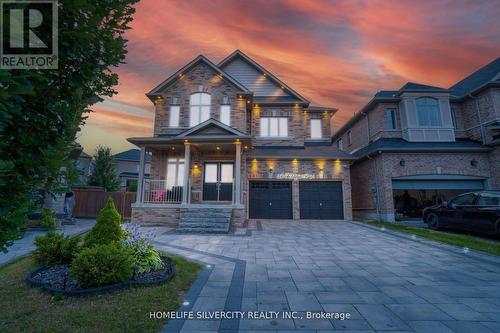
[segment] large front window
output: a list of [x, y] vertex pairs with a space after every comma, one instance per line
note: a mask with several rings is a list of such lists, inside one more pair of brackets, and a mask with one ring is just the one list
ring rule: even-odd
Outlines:
[[437, 127], [441, 126], [441, 119], [439, 107], [438, 100], [433, 98], [427, 97], [417, 98], [416, 102], [417, 114], [418, 122], [420, 127]]
[[209, 119], [210, 117], [210, 112], [211, 98], [210, 94], [206, 93], [196, 93], [191, 95], [190, 100], [190, 126], [192, 127], [197, 125]]
[[167, 170], [166, 181], [167, 189], [171, 189], [175, 187], [183, 186], [184, 172], [184, 158], [169, 158], [167, 162]]
[[288, 137], [288, 117], [261, 117], [260, 120], [260, 137]]

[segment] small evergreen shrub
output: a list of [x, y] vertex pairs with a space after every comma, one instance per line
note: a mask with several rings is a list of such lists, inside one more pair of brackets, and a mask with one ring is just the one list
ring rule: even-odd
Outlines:
[[78, 250], [78, 244], [79, 240], [76, 238], [66, 237], [62, 234], [52, 232], [48, 232], [46, 236], [39, 236], [35, 238], [36, 249], [33, 254], [35, 259], [38, 263], [51, 266], [61, 264], [70, 264]]
[[77, 280], [81, 287], [88, 288], [101, 287], [106, 285], [124, 282], [130, 279], [133, 274], [133, 260], [129, 249], [117, 242], [107, 244], [100, 244], [89, 248], [85, 248], [79, 253], [75, 257], [72, 263], [70, 274]]
[[47, 208], [43, 208], [42, 210], [42, 214], [41, 218], [38, 222], [39, 226], [47, 230], [54, 230], [56, 227], [56, 218], [55, 214], [52, 210]]
[[88, 247], [101, 244], [109, 244], [115, 241], [119, 241], [123, 239], [125, 235], [120, 225], [121, 223], [121, 217], [116, 208], [112, 199], [108, 198], [105, 206], [99, 212], [95, 224], [85, 239], [85, 246]]

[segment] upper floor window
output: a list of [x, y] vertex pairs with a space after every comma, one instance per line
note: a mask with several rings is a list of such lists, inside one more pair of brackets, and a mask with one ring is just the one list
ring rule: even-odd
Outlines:
[[349, 147], [351, 144], [352, 146], [352, 135], [350, 129], [347, 133], [347, 139]]
[[396, 114], [395, 116], [396, 110], [394, 109], [386, 109], [385, 111], [386, 115], [387, 129], [396, 129]]
[[170, 106], [169, 123], [169, 127], [179, 127], [180, 110], [180, 106], [178, 105], [172, 105]]
[[419, 126], [424, 127], [437, 127], [441, 126], [441, 119], [438, 101], [437, 99], [428, 97], [421, 97], [416, 100], [417, 115], [418, 121]]
[[455, 108], [452, 107], [451, 109], [451, 113], [453, 126], [456, 130], [458, 128], [457, 125], [456, 113]]
[[343, 150], [343, 141], [344, 140], [340, 139], [335, 143], [337, 143], [337, 147], [339, 150]]
[[260, 117], [260, 137], [288, 137], [288, 117]]
[[197, 125], [209, 119], [210, 117], [210, 112], [211, 98], [210, 94], [206, 93], [195, 93], [190, 96], [190, 126], [192, 127]]
[[220, 122], [221, 122], [229, 126], [231, 125], [230, 122], [231, 105], [221, 105], [220, 110]]
[[322, 126], [321, 119], [311, 119], [310, 122], [310, 137], [313, 139], [321, 139], [322, 137]]

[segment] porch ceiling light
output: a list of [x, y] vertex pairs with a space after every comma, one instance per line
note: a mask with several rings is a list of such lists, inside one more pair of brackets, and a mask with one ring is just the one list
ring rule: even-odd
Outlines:
[[220, 150], [220, 147], [218, 146], [217, 145], [216, 150]]

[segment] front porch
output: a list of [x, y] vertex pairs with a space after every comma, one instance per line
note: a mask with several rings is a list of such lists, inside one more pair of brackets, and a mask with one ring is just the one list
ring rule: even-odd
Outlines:
[[[188, 213], [195, 211], [216, 215], [220, 212], [230, 212], [229, 221], [239, 224], [244, 224], [244, 207], [242, 203], [242, 178], [244, 174], [245, 163], [242, 163], [242, 155], [249, 142], [249, 138], [243, 134], [214, 120], [211, 119], [193, 128], [185, 131], [175, 136], [144, 138], [136, 138], [129, 140], [141, 148], [141, 153], [137, 191], [137, 200], [133, 207], [132, 219], [142, 224], [161, 224], [181, 227], [184, 215], [199, 217], [203, 214]], [[151, 166], [150, 179], [145, 179], [144, 175], [146, 156], [151, 154]], [[234, 209], [237, 213], [233, 214]]]

